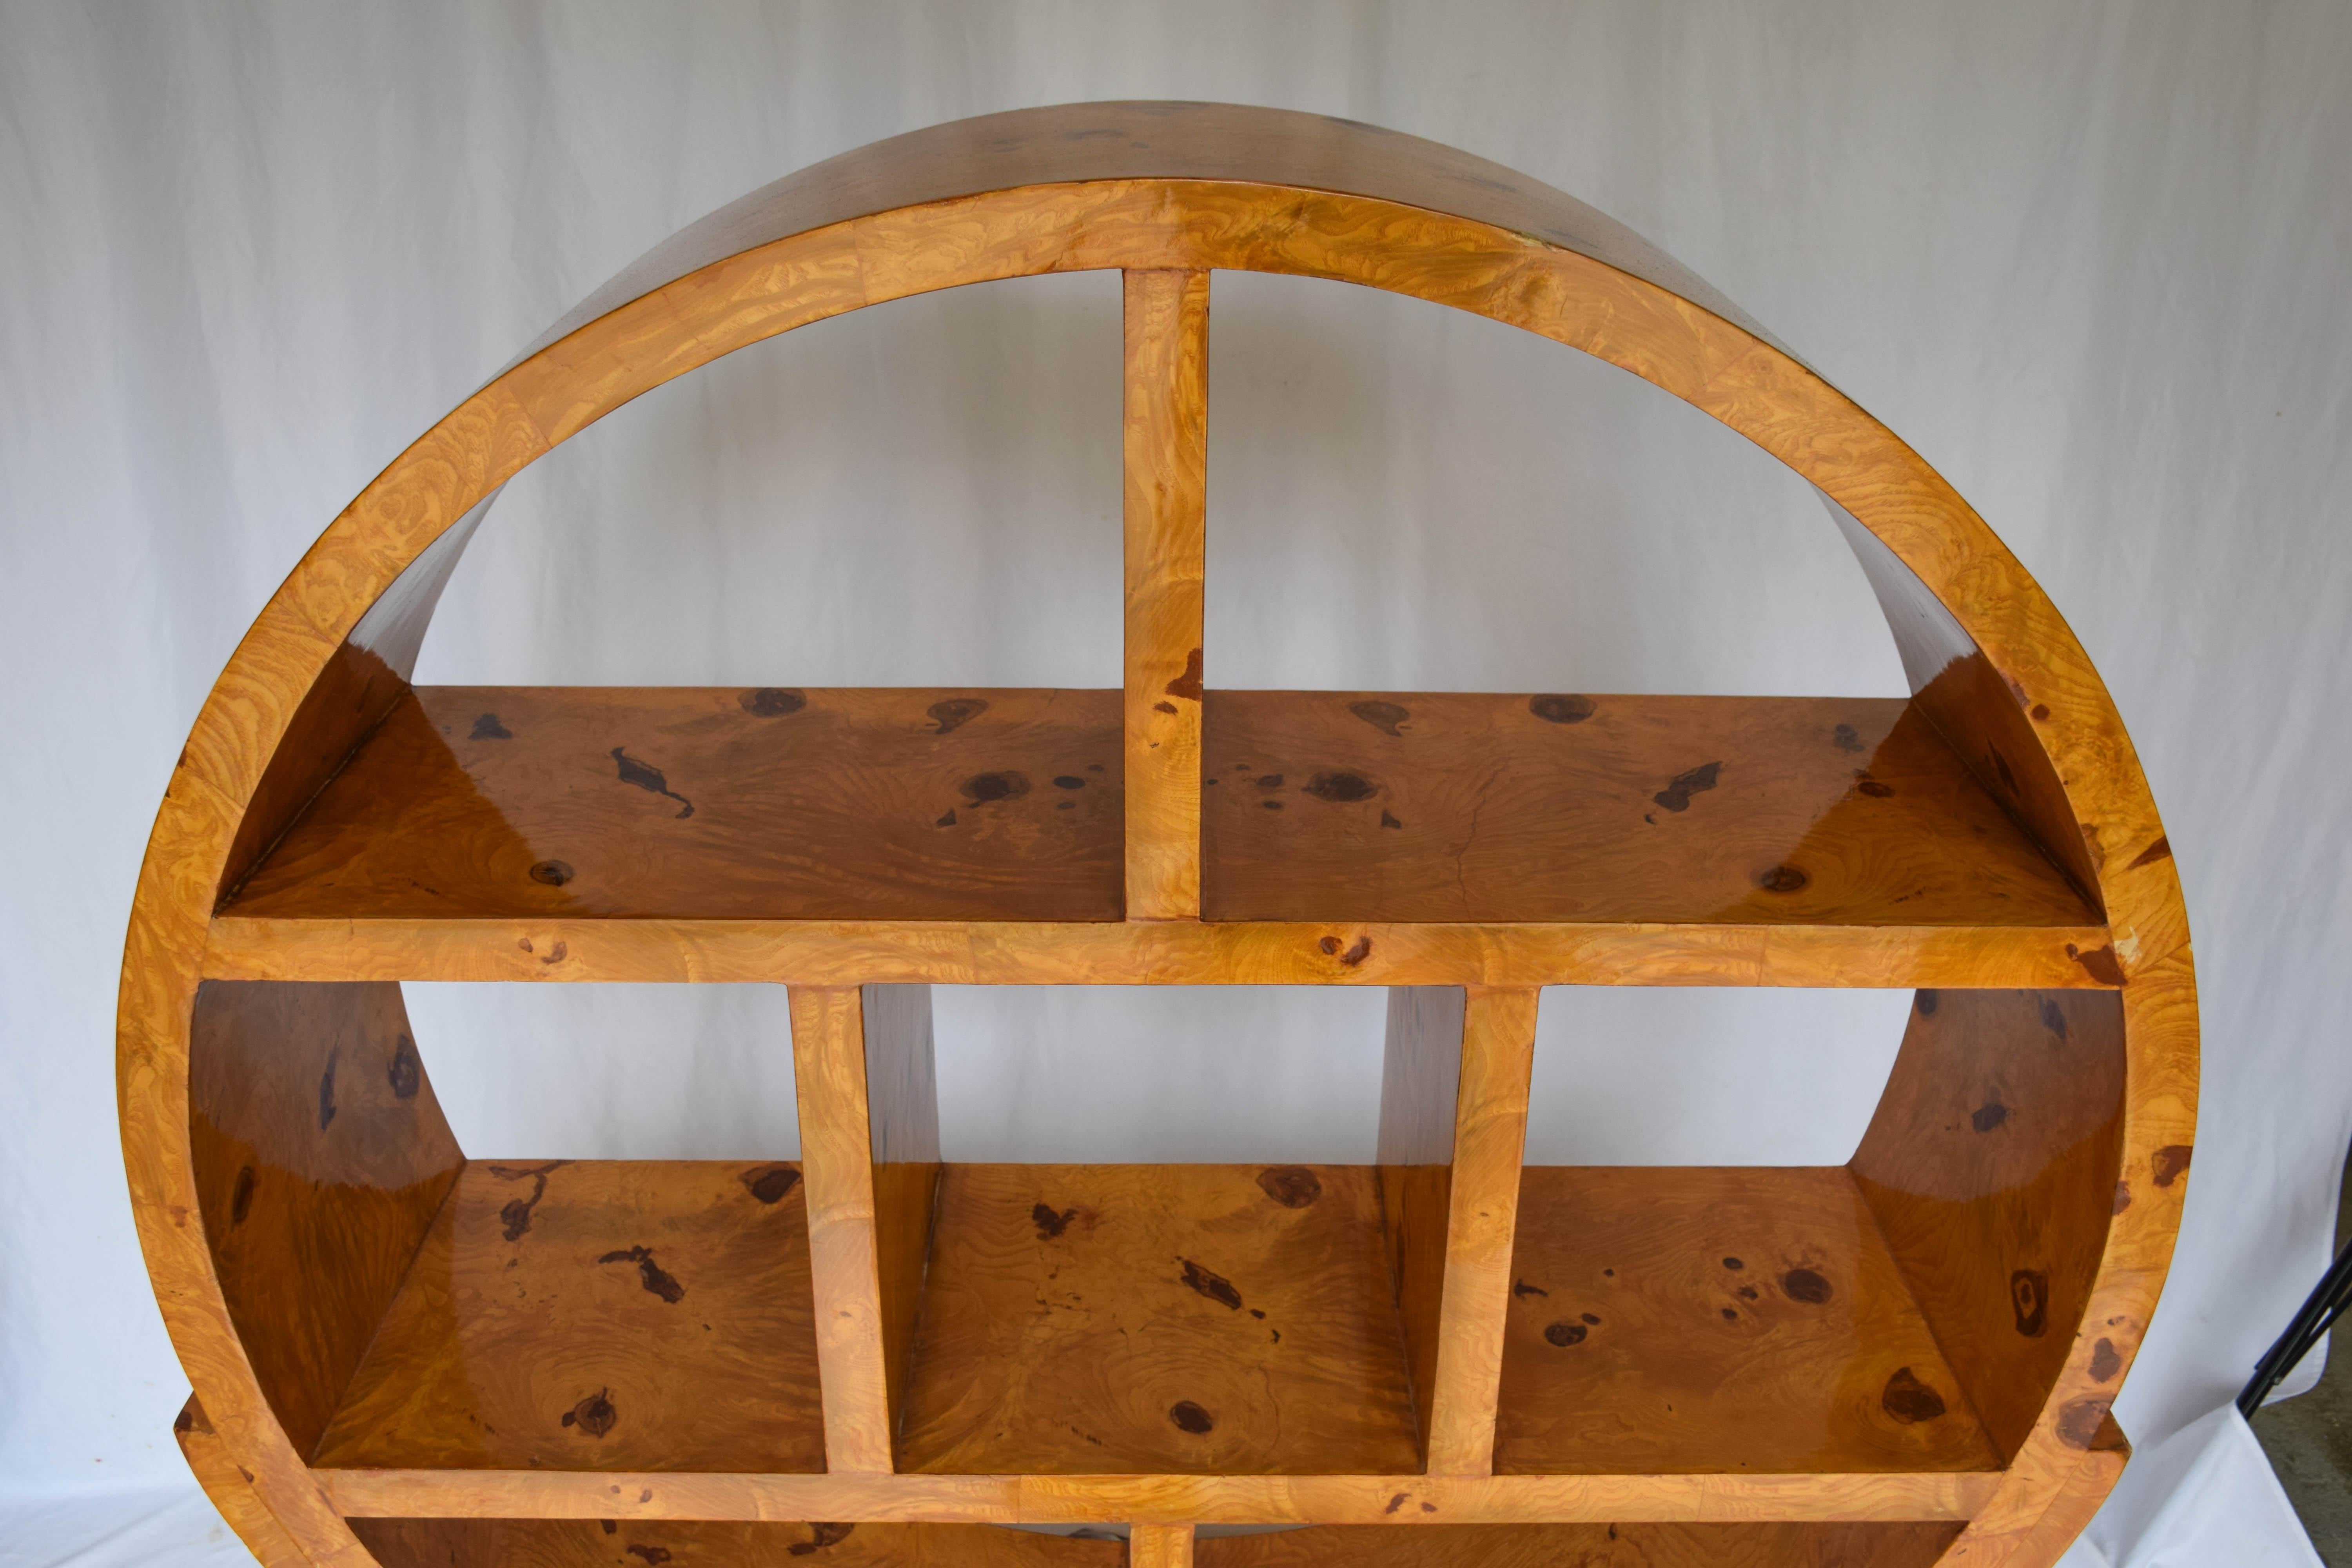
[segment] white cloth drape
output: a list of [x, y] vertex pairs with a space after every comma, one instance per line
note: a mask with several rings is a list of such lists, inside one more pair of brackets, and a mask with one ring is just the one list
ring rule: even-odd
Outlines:
[[[1720, 288], [1937, 463], [2045, 584], [2110, 681], [2167, 818], [2196, 931], [2207, 1062], [2189, 1216], [2165, 1304], [2116, 1413], [2143, 1452], [2094, 1535], [2114, 1563], [2305, 1563], [2308, 1551], [2250, 1452], [2189, 1425], [2224, 1402], [2326, 1263], [2331, 1194], [2352, 1123], [2346, 864], [2352, 699], [2352, 7], [2313, 4], [1377, 4], [502, 5], [0, 4], [0, 1562], [195, 1562], [208, 1532], [167, 1430], [184, 1392], [130, 1231], [110, 1090], [119, 946], [145, 830], [194, 708], [272, 585], [367, 477], [591, 287], [677, 226], [787, 170], [910, 127], [1005, 107], [1113, 96], [1225, 99], [1337, 113], [1445, 141], [1532, 174], [1630, 223]], [[1211, 685], [1898, 694], [1901, 671], [1858, 572], [1802, 482], [1654, 388], [1496, 324], [1332, 284], [1219, 275], [1213, 309]], [[921, 298], [804, 329], [646, 397], [515, 481], [458, 574], [418, 671], [431, 681], [1117, 684], [1118, 289], [1108, 276], [1075, 276]], [[1106, 992], [940, 994], [940, 1077], [950, 1158], [1367, 1158], [1377, 1101], [1380, 1003], [1369, 994]], [[782, 998], [761, 988], [409, 988], [425, 1058], [469, 1149], [492, 1155], [788, 1154], [795, 1149]], [[1850, 1152], [1891, 1060], [1904, 999], [1884, 994], [1549, 993], [1530, 1157], [1599, 1162], [1815, 1163]], [[2182, 1428], [2205, 1469], [2152, 1458]]]

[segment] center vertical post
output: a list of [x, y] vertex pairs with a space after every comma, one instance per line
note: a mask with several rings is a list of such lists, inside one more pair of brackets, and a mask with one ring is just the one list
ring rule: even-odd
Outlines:
[[1124, 732], [1126, 916], [1129, 921], [1198, 921], [1201, 910], [1201, 780], [1205, 531], [1205, 462], [1209, 274], [1204, 270], [1130, 270], [1124, 274]]

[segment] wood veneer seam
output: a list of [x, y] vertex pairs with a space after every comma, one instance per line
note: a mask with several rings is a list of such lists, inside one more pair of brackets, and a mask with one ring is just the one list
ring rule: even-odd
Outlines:
[[305, 1464], [315, 1466], [337, 1424], [335, 1420], [383, 1332], [442, 1217], [454, 1202], [464, 1173], [472, 1163], [460, 1150], [459, 1163], [446, 1173], [445, 1188], [426, 1224], [419, 1231], [417, 1240], [363, 1347], [328, 1408], [330, 1414], [310, 1452], [302, 1457]]

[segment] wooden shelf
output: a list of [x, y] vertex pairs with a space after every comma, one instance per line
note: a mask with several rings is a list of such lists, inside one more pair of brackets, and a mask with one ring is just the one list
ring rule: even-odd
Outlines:
[[[1503, 168], [1368, 126], [1231, 105], [1102, 104], [1022, 111], [918, 132], [800, 173], [687, 230], [627, 270], [383, 470], [297, 565], [213, 688], [165, 791], [131, 915], [118, 1036], [125, 1166], [155, 1292], [194, 1389], [174, 1434], [205, 1490], [268, 1565], [834, 1563], [1408, 1568], [2055, 1562], [2129, 1456], [2109, 1412], [2167, 1270], [2194, 1145], [2197, 997], [2172, 852], [2105, 687], [2047, 598], [1941, 477], [1700, 283], [1599, 215]], [[434, 605], [505, 480], [608, 411], [714, 358], [797, 326], [931, 289], [1077, 268], [1121, 271], [1122, 648], [1117, 690], [413, 688]], [[1370, 285], [1532, 331], [1644, 377], [1776, 455], [1822, 496], [1886, 616], [1914, 697], [1891, 700], [1206, 690], [1208, 331], [1216, 271], [1235, 268]], [[943, 1164], [932, 984], [1376, 984], [1391, 990], [1373, 1166]], [[434, 1096], [400, 981], [778, 982], [789, 987], [801, 1163], [469, 1162]], [[1542, 988], [1565, 984], [1916, 987], [1887, 1089], [1846, 1171], [1523, 1168]], [[1006, 1522], [1135, 1527], [1131, 1549], [995, 1530]], [[1194, 1526], [1276, 1523], [1297, 1532], [1194, 1540]]]
[[1203, 806], [1204, 914], [1220, 920], [1711, 922], [1834, 926], [2079, 926], [2097, 920], [2049, 859], [1979, 786], [1912, 704], [1903, 700], [1233, 691], [1213, 693], [1206, 705]]
[[1923, 1568], [1936, 1562], [1960, 1529], [1949, 1523], [1864, 1523], [1806, 1524], [1759, 1522], [1693, 1524], [1642, 1523], [1437, 1526], [1403, 1530], [1382, 1526], [1324, 1526], [1262, 1534], [1203, 1537], [1193, 1547], [1196, 1568], [1555, 1568], [1570, 1563], [1580, 1568], [1725, 1568], [1728, 1565], [1769, 1564], [1774, 1568]]
[[908, 1378], [898, 1461], [902, 1471], [976, 1474], [1411, 1474], [1421, 1468], [1405, 1352], [1385, 1246], [1376, 1173], [1367, 1166], [947, 1165], [944, 1169]]
[[1116, 692], [568, 688], [421, 688], [405, 695], [229, 904], [237, 915], [316, 919], [586, 916], [617, 918], [1114, 921], [1120, 917], [1120, 754]]
[[2001, 1462], [1959, 1386], [1850, 1173], [1843, 1168], [1527, 1168], [1523, 1175], [1495, 1447], [1497, 1473], [1622, 1473], [1997, 1470]]
[[472, 1162], [463, 1168], [320, 1442], [314, 1464], [331, 1468], [821, 1471], [824, 1467], [805, 1214], [797, 1164], [713, 1162]]
[[580, 1520], [383, 1519], [353, 1521], [354, 1531], [383, 1568], [788, 1568], [810, 1562], [824, 1568], [1125, 1568], [1127, 1547], [1117, 1540], [1078, 1540], [996, 1526], [907, 1523], [654, 1521]]
[[[1121, 763], [1116, 692], [647, 689], [425, 688], [407, 695], [226, 907], [232, 917], [276, 921], [520, 917], [814, 921], [1112, 921], [1120, 918]], [[1204, 701], [1202, 913], [1220, 921], [1714, 923], [1776, 926], [2078, 931], [2099, 923], [2078, 893], [1965, 770], [1916, 710], [1902, 700], [1218, 691]]]

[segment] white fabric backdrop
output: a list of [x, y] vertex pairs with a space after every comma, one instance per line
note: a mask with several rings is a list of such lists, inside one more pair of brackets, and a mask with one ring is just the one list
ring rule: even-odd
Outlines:
[[[193, 1561], [233, 1549], [186, 1481], [167, 1428], [184, 1394], [131, 1232], [113, 1125], [110, 1030], [121, 936], [146, 828], [195, 706], [270, 588], [365, 479], [581, 295], [680, 224], [788, 170], [905, 129], [996, 109], [1103, 97], [1220, 98], [1342, 114], [1447, 142], [1532, 174], [1626, 221], [1708, 279], [1913, 443], [1977, 505], [2065, 610], [2116, 694], [2176, 845], [2197, 938], [2208, 1054], [2198, 1158], [2174, 1279], [2116, 1414], [2143, 1453], [2093, 1535], [2116, 1563], [2236, 1562], [2309, 1560], [2274, 1494], [2202, 1483], [2199, 1534], [2162, 1504], [2203, 1454], [2210, 1423], [2153, 1463], [2158, 1442], [2223, 1403], [2325, 1264], [2333, 1188], [2352, 1121], [2343, 780], [2352, 769], [2352, 8], [2337, 4], [1206, 5], [852, 5], [0, 4], [0, 646], [7, 763], [0, 771], [0, 1489], [8, 1563]], [[1860, 574], [1804, 485], [1700, 416], [1632, 378], [1494, 323], [1335, 285], [1219, 274], [1212, 325], [1212, 684], [1893, 695], [1901, 673]], [[1116, 280], [1086, 275], [992, 286], [882, 307], [756, 347], [637, 402], [515, 481], [455, 581], [418, 671], [430, 681], [1117, 684], [1118, 492]], [[938, 1001], [951, 1157], [1365, 1158], [1378, 1094], [1379, 998], [1349, 993], [942, 992]], [[795, 1149], [781, 996], [764, 988], [408, 988], [428, 1066], [470, 1149], [508, 1156], [789, 1153]], [[1821, 1163], [1847, 1154], [1890, 1064], [1904, 1001], [1888, 994], [1550, 992], [1545, 1000], [1533, 1159]], [[1244, 1053], [1271, 1087], [1227, 1091]]]

